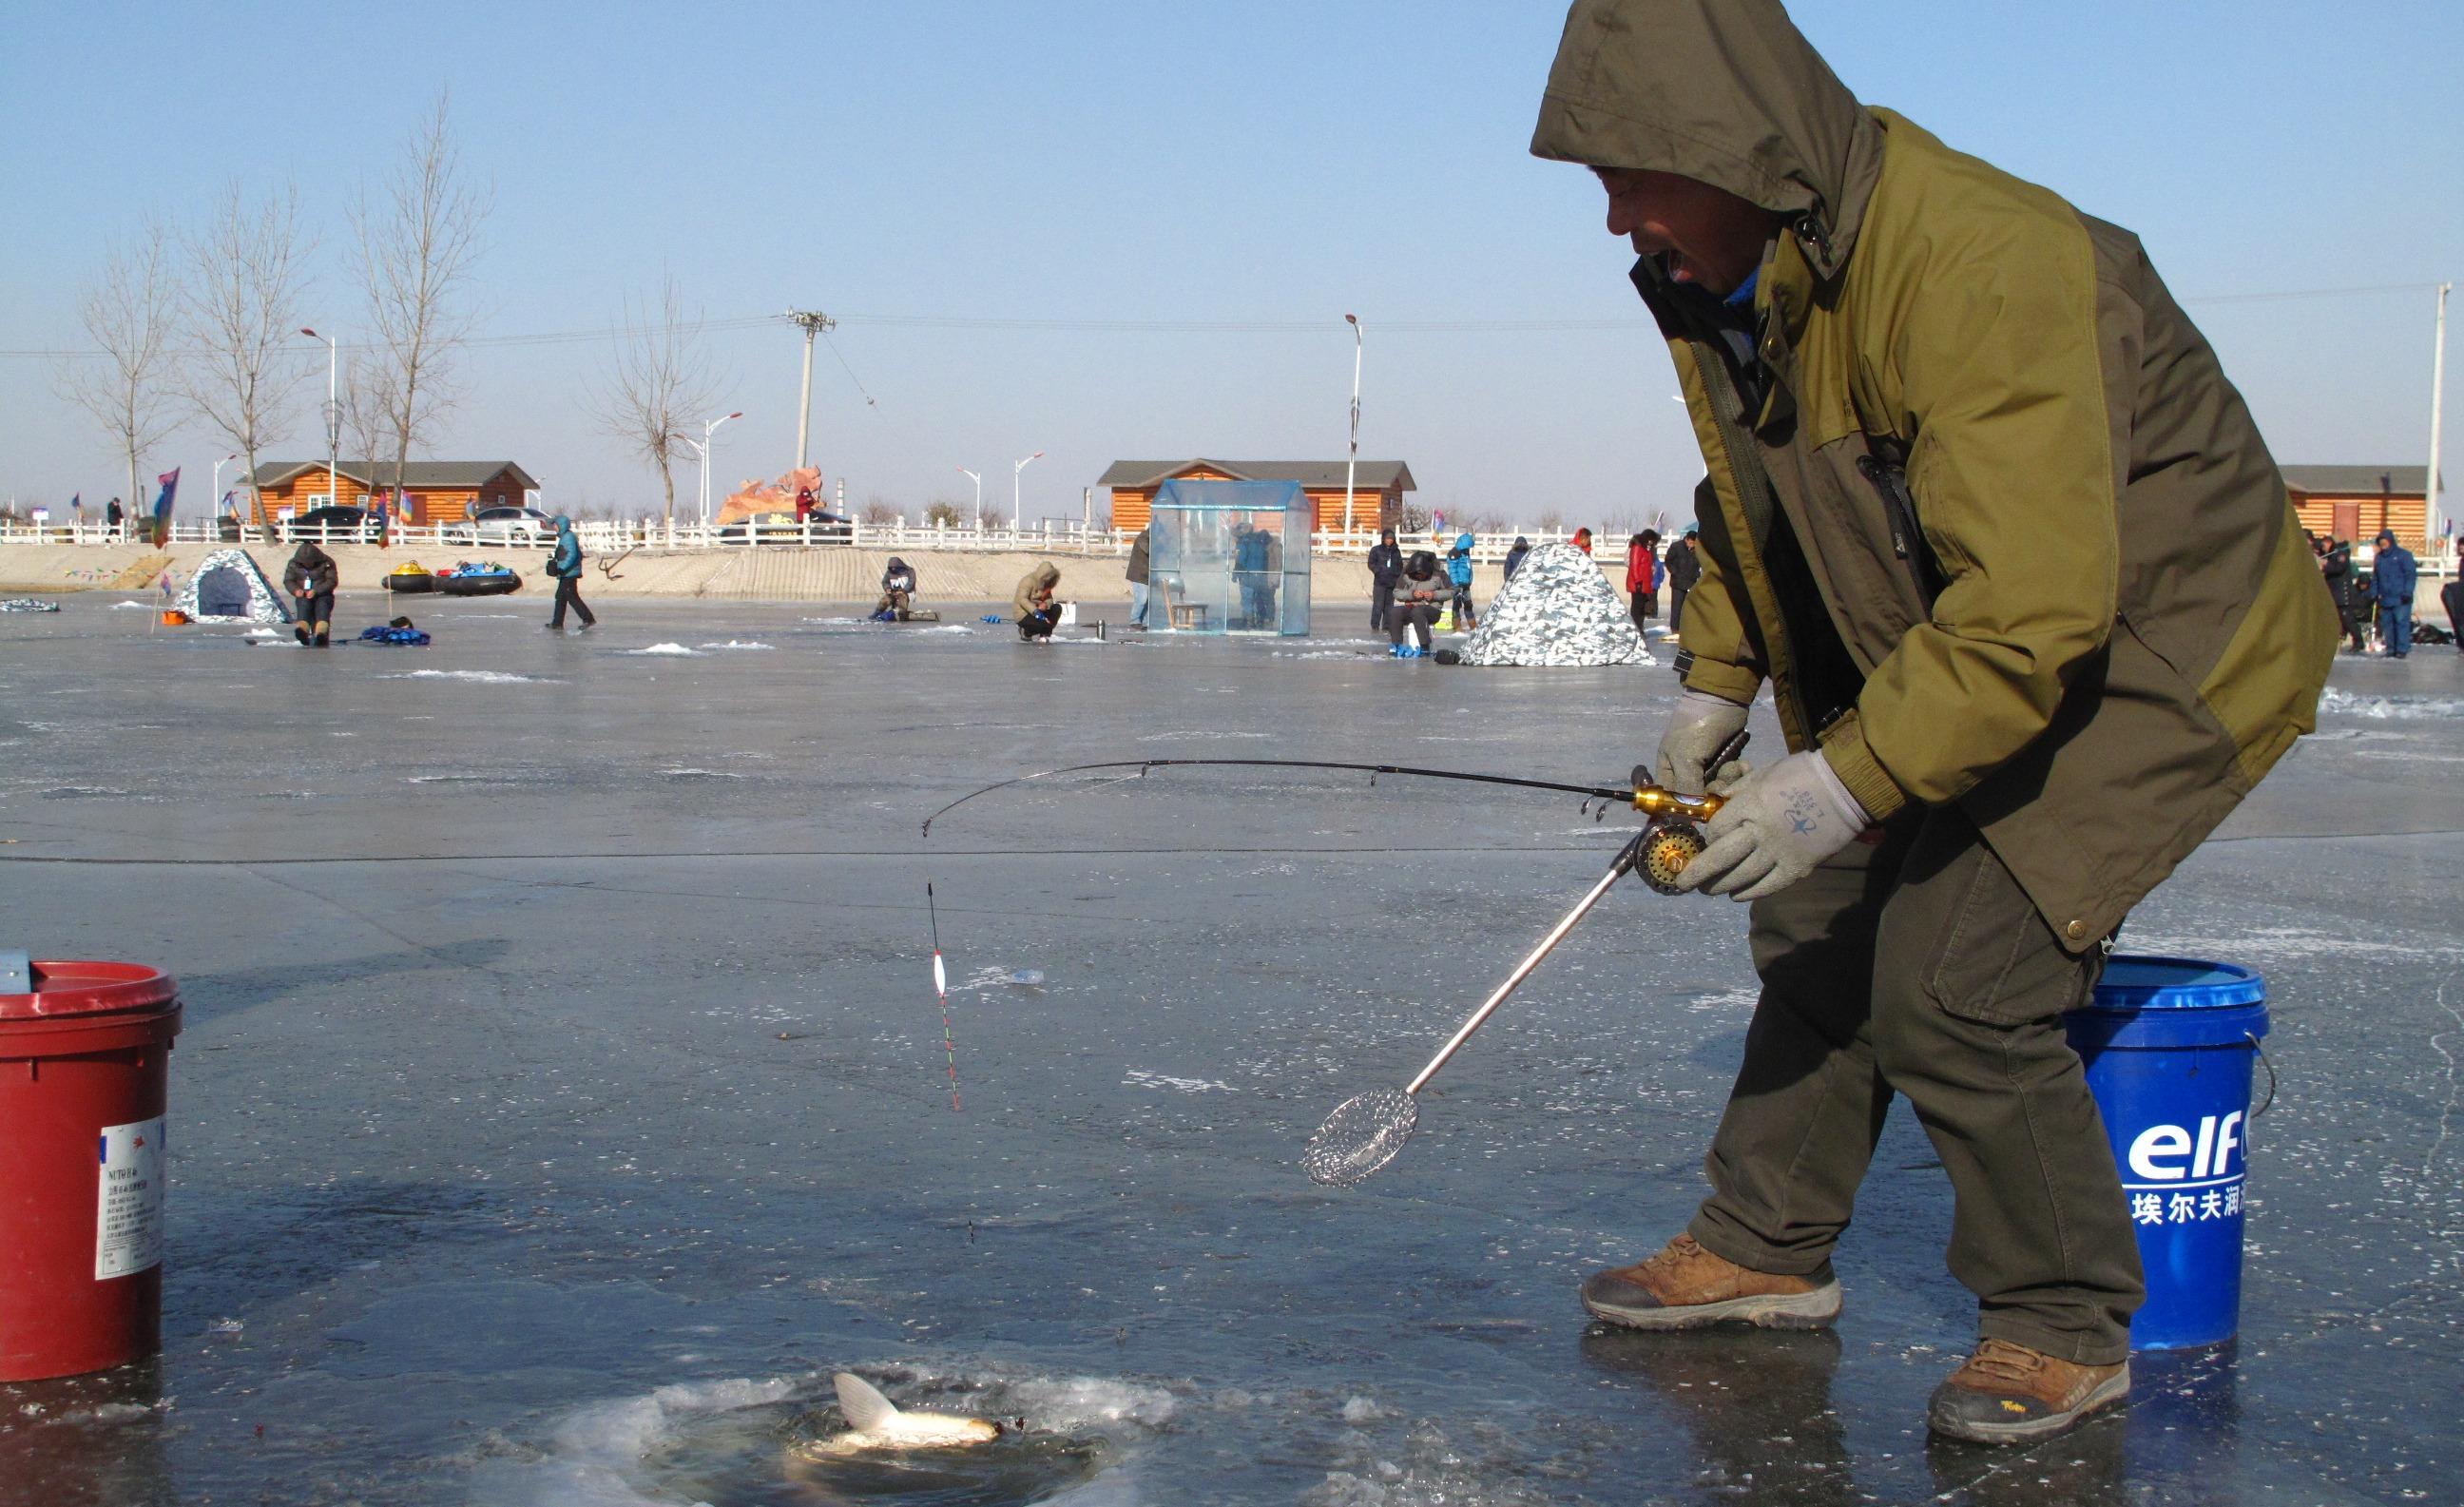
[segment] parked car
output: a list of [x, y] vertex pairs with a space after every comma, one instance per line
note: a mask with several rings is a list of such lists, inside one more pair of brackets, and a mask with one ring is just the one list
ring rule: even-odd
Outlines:
[[281, 527], [280, 536], [284, 543], [294, 543], [303, 539], [323, 543], [374, 543], [378, 536], [378, 526], [372, 510], [349, 505], [329, 505], [307, 510]]
[[445, 543], [545, 545], [553, 542], [555, 531], [552, 518], [538, 509], [515, 506], [487, 507], [440, 531], [440, 537]]
[[[749, 532], [746, 521], [724, 525], [716, 529], [716, 537], [723, 543], [770, 541], [784, 543], [801, 540], [800, 528], [793, 512], [781, 512], [759, 517], [749, 521], [758, 527], [758, 532]], [[810, 516], [811, 537], [817, 542], [850, 543], [854, 536], [853, 521], [848, 518], [825, 511], [816, 511]]]

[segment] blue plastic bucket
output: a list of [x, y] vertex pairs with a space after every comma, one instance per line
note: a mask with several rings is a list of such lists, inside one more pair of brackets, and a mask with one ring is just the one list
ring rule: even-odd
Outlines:
[[2118, 1163], [2145, 1274], [2147, 1298], [2130, 1326], [2134, 1350], [2170, 1349], [2213, 1344], [2234, 1337], [2238, 1320], [2251, 1098], [2257, 1040], [2268, 1032], [2264, 979], [2252, 969], [2225, 964], [2168, 958], [2116, 956], [2109, 961], [2090, 1005], [2066, 1016], [2067, 1038], [2080, 1056]]

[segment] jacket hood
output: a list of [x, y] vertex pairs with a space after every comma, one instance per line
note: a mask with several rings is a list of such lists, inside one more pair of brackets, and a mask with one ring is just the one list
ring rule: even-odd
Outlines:
[[333, 564], [332, 559], [314, 543], [302, 542], [296, 550], [293, 559], [294, 564], [312, 567], [317, 565]]
[[1459, 553], [1468, 553], [1476, 546], [1473, 534], [1466, 532], [1458, 536], [1453, 546], [1455, 551]]
[[571, 531], [572, 525], [569, 516], [558, 515], [553, 518], [552, 521], [553, 525], [560, 533]]
[[1845, 264], [1881, 160], [1882, 130], [1794, 27], [1778, 0], [1574, 0], [1552, 65], [1530, 146], [1533, 156], [1589, 166], [1668, 171], [1725, 189], [1785, 217], [1817, 276], [1833, 277]]
[[1041, 588], [1057, 585], [1061, 575], [1056, 565], [1047, 562], [1040, 564], [1029, 572], [1023, 584], [1029, 587]]
[[1516, 550], [1527, 550], [1530, 547], [1526, 537], [1517, 535], [1512, 543], [1512, 548]]
[[904, 561], [899, 557], [892, 556], [888, 560], [886, 568], [890, 571], [902, 571], [909, 568]]

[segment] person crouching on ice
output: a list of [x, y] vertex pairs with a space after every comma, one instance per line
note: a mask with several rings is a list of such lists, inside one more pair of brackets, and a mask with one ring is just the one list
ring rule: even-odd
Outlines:
[[[1390, 641], [1395, 657], [1412, 657], [1426, 654], [1433, 644], [1433, 628], [1440, 611], [1454, 590], [1451, 583], [1441, 571], [1435, 553], [1423, 550], [1413, 553], [1395, 584], [1388, 615]], [[1417, 647], [1406, 647], [1404, 638], [1407, 629], [1418, 637]]]
[[875, 620], [904, 622], [909, 620], [912, 610], [912, 598], [917, 587], [916, 572], [900, 558], [891, 557], [881, 582], [882, 595], [872, 615]]
[[1060, 616], [1060, 609], [1054, 598], [1061, 576], [1056, 566], [1047, 562], [1040, 564], [1022, 578], [1013, 595], [1012, 604], [1016, 614], [1022, 642], [1048, 642]]
[[328, 647], [330, 640], [330, 620], [339, 581], [336, 563], [314, 543], [302, 542], [284, 571], [284, 587], [294, 598], [298, 619], [294, 635], [302, 646]]

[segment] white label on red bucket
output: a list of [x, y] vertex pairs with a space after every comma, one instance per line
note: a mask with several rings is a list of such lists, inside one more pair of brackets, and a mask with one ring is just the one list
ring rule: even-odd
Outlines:
[[137, 1123], [103, 1127], [100, 1133], [96, 1279], [100, 1280], [140, 1273], [159, 1264], [162, 1259], [165, 1177], [164, 1146], [165, 1119], [159, 1117]]

